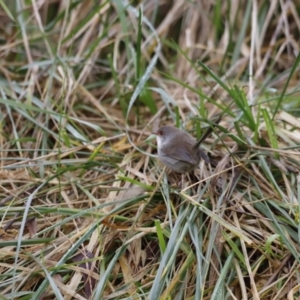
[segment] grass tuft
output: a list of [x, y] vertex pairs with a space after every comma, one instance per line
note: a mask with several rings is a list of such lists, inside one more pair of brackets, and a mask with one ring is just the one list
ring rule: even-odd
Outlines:
[[[299, 63], [300, 7], [295, 1], [168, 1], [12, 1], [0, 0], [0, 53], [1, 57], [0, 82], [0, 299], [151, 299], [213, 299], [299, 299], [300, 187], [299, 183], [300, 107]], [[168, 124], [180, 128], [199, 138], [212, 126], [212, 133], [202, 144], [203, 151], [208, 153], [211, 163], [200, 162], [199, 168], [190, 174], [179, 175], [166, 169], [157, 158], [155, 141], [149, 142], [148, 137], [162, 125]]]

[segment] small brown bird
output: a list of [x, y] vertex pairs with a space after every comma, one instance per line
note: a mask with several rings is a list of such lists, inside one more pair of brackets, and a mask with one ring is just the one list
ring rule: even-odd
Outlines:
[[[179, 173], [186, 173], [191, 171], [196, 168], [199, 164], [201, 158], [205, 160], [205, 162], [209, 163], [209, 159], [207, 155], [204, 151], [199, 148], [201, 144], [213, 130], [211, 127], [206, 131], [199, 141], [197, 141], [189, 134], [175, 127], [171, 126], [164, 126], [159, 128], [156, 134], [157, 143], [158, 149], [158, 156], [162, 163], [172, 170]], [[219, 122], [221, 118], [219, 118], [216, 123], [220, 123]]]

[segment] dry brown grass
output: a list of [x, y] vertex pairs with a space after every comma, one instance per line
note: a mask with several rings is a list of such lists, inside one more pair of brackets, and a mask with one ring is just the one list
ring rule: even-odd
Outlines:
[[[299, 164], [300, 123], [299, 118], [300, 88], [299, 81], [300, 5], [292, 1], [148, 1], [141, 2], [143, 14], [139, 23], [139, 4], [117, 1], [19, 1], [1, 1], [0, 53], [1, 57], [0, 74], [1, 165], [0, 170], [0, 299], [259, 299], [299, 299], [299, 205], [300, 201]], [[165, 170], [155, 157], [155, 144], [145, 140], [161, 124], [175, 124], [200, 136], [208, 125], [207, 120], [220, 113], [225, 113], [222, 121], [203, 146], [211, 155], [212, 165], [202, 163], [195, 173], [181, 177]], [[226, 110], [233, 99], [233, 106]]]

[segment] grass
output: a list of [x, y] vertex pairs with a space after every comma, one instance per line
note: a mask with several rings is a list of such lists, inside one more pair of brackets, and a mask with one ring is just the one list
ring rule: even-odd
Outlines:
[[[300, 6], [293, 1], [215, 1], [214, 5], [204, 1], [94, 1], [3, 1], [1, 7], [0, 52], [1, 56], [0, 77], [0, 181], [0, 299], [244, 299], [296, 299], [300, 298], [299, 285], [300, 188], [299, 181], [300, 131], [299, 112], [300, 97], [299, 68]], [[223, 118], [202, 146], [211, 156], [211, 165], [201, 161], [200, 166], [194, 173], [182, 176], [169, 171], [156, 159], [156, 142], [147, 138], [162, 124], [176, 125], [199, 138], [221, 113]]]

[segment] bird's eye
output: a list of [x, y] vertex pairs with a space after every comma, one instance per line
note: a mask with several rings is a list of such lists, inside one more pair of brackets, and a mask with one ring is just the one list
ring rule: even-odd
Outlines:
[[157, 135], [162, 136], [163, 134], [162, 130], [158, 130], [157, 133]]

